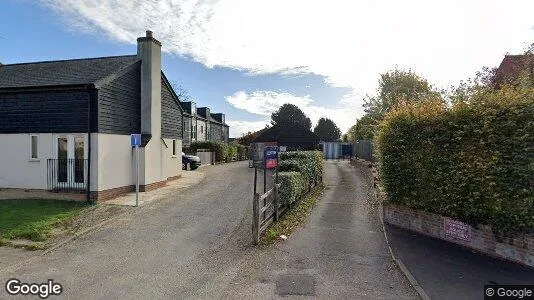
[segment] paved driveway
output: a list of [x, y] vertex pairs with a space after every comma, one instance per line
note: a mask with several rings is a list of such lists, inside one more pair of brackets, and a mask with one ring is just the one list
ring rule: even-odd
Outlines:
[[190, 297], [195, 298], [211, 298], [220, 296], [220, 292], [227, 283], [224, 274], [236, 266], [236, 262], [249, 252], [247, 248], [250, 243], [250, 224], [253, 170], [248, 168], [248, 161], [203, 168], [201, 172], [206, 172], [206, 178], [199, 186], [190, 188], [148, 207], [141, 208], [138, 213], [125, 216], [102, 229], [69, 244], [41, 258], [35, 262], [8, 273], [0, 274], [1, 288], [0, 299], [8, 298], [3, 286], [7, 279], [14, 277], [26, 282], [45, 282], [50, 278], [62, 284], [65, 290], [61, 298], [82, 299], [149, 299]]
[[370, 186], [361, 172], [369, 170], [359, 170], [349, 165], [347, 161], [326, 161], [325, 166], [325, 179], [327, 187], [322, 198], [312, 213], [308, 222], [304, 227], [297, 231], [285, 242], [259, 252], [237, 271], [225, 294], [226, 298], [268, 299], [284, 297], [309, 297], [321, 299], [417, 299], [415, 292], [391, 260], [376, 207], [373, 209]]

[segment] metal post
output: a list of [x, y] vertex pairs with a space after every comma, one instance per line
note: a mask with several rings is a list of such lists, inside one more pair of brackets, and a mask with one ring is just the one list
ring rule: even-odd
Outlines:
[[136, 152], [136, 207], [140, 206], [139, 205], [139, 146], [137, 145], [135, 146]]

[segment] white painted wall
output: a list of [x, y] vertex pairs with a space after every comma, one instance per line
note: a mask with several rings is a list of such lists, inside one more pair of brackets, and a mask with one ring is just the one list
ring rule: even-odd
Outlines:
[[[87, 158], [87, 134], [83, 133], [55, 134], [47, 133], [30, 134], [0, 134], [0, 188], [40, 189], [47, 189], [47, 160], [57, 158], [57, 145], [56, 141], [58, 137], [64, 137], [81, 136], [85, 137], [85, 158]], [[30, 159], [30, 135], [38, 135], [38, 159]]]
[[[94, 147], [92, 150], [92, 159], [91, 163], [93, 167], [90, 172], [97, 177], [96, 181], [92, 175], [91, 190], [94, 191], [100, 191], [114, 188], [127, 186], [135, 184], [135, 157], [133, 148], [131, 146], [130, 135], [104, 134], [92, 134], [92, 143]], [[93, 173], [96, 168], [96, 174]]]
[[163, 148], [162, 146], [162, 156], [164, 164], [163, 165], [164, 172], [166, 175], [166, 179], [172, 177], [180, 175], [182, 171], [182, 158], [181, 154], [182, 150], [182, 140], [176, 140], [176, 154], [174, 157], [172, 154], [172, 139], [164, 139], [165, 143]]
[[[86, 136], [85, 149], [85, 159], [88, 155], [87, 134], [58, 134], [42, 133], [38, 135], [38, 159], [34, 160], [30, 159], [30, 134], [0, 134], [0, 188], [41, 189], [47, 189], [47, 159], [57, 158], [57, 148], [56, 139], [60, 136], [79, 135]], [[130, 144], [130, 135], [103, 134], [91, 133], [91, 174], [90, 191], [100, 191], [135, 184], [135, 158], [134, 151]], [[148, 171], [148, 183], [163, 181], [170, 177], [179, 176], [182, 171], [182, 140], [177, 140], [177, 156], [172, 156], [172, 139], [163, 140], [159, 139], [160, 152], [150, 151], [146, 161], [151, 166], [141, 167], [140, 172]], [[140, 157], [143, 162], [143, 148], [141, 148]], [[145, 183], [141, 179], [141, 185]], [[156, 142], [152, 140], [149, 144]]]
[[46, 166], [48, 158], [53, 158], [52, 134], [38, 134], [38, 160], [30, 160], [30, 134], [0, 134], [0, 188], [14, 188], [37, 189], [46, 189], [47, 185], [46, 178]]

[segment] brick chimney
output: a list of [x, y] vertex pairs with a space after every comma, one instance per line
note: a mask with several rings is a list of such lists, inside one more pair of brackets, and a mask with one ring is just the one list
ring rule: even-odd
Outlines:
[[160, 139], [161, 133], [161, 43], [153, 37], [152, 32], [147, 30], [145, 37], [139, 37], [137, 40], [137, 56], [141, 61], [141, 132], [144, 136], [144, 145], [152, 138]]

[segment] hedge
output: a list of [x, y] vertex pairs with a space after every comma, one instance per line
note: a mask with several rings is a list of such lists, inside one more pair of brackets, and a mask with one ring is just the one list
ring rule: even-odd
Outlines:
[[299, 199], [304, 193], [306, 184], [301, 173], [292, 171], [288, 172], [280, 172], [278, 175], [278, 180], [281, 185], [279, 191], [279, 195], [281, 203], [285, 205], [290, 205]]
[[248, 158], [249, 156], [249, 154], [246, 146], [239, 144], [237, 144], [237, 154], [238, 160], [243, 160]]
[[231, 161], [233, 157], [235, 157], [237, 161], [237, 145], [229, 145], [228, 148], [228, 153], [226, 161], [229, 162]]
[[495, 93], [482, 100], [475, 101], [470, 104], [460, 103], [452, 108], [446, 108], [441, 104], [432, 102], [401, 107], [388, 114], [379, 126], [377, 142], [382, 184], [391, 202], [457, 219], [473, 225], [490, 225], [495, 233], [533, 232], [534, 226], [534, 92], [519, 97], [513, 94]]
[[209, 141], [198, 141], [196, 142], [191, 143], [190, 149], [194, 152], [196, 152], [198, 148], [199, 149], [208, 149], [213, 152], [215, 152], [215, 158], [216, 162], [225, 162], [228, 156], [228, 145], [224, 143]]
[[292, 151], [290, 152], [281, 152], [279, 155], [279, 183], [281, 183], [280, 194], [281, 199], [285, 204], [290, 204], [299, 199], [308, 189], [311, 183], [317, 181], [322, 177], [323, 161], [322, 153], [318, 151]]

